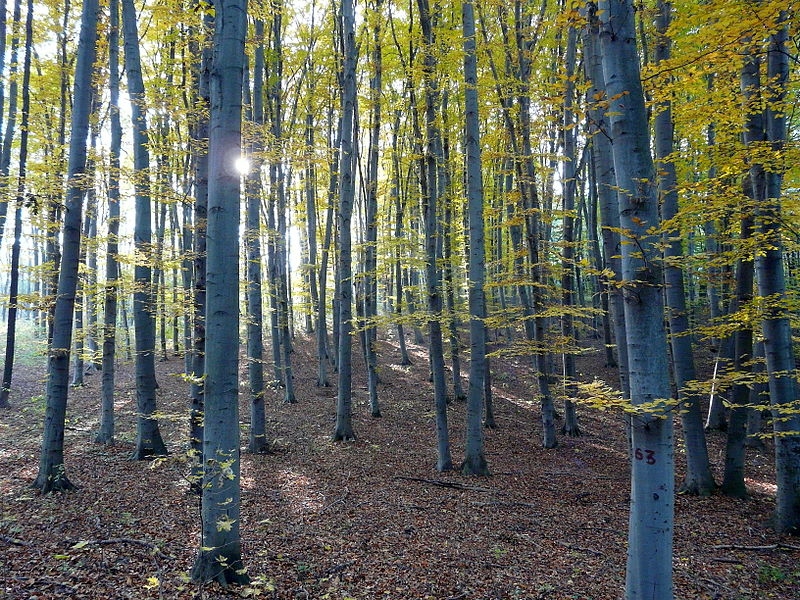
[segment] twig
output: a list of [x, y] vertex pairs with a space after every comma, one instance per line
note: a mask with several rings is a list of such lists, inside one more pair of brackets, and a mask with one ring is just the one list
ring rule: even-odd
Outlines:
[[320, 578], [336, 574], [343, 571], [349, 567], [355, 564], [355, 560], [349, 561], [336, 565], [325, 570], [318, 576]]
[[600, 552], [589, 548], [587, 548], [576, 546], [562, 542], [559, 544], [566, 548], [571, 550], [584, 552], [599, 556], [604, 554]]
[[1, 540], [11, 545], [20, 546], [31, 546], [32, 544], [16, 538], [4, 536], [0, 536], [0, 540]]
[[489, 502], [477, 502], [471, 503], [475, 506], [495, 506], [518, 507], [524, 507], [537, 508], [537, 505], [533, 503], [519, 502], [510, 502], [493, 501]]
[[730, 558], [720, 557], [712, 557], [711, 561], [723, 563], [737, 564], [741, 564], [743, 563], [739, 560]]
[[136, 545], [149, 548], [153, 550], [153, 554], [163, 559], [169, 559], [170, 557], [162, 552], [156, 544], [148, 541], [131, 538], [110, 538], [112, 539], [96, 540], [80, 540], [86, 542], [86, 545], [97, 545], [104, 546], [102, 545], [125, 544]]
[[770, 545], [753, 546], [737, 545], [715, 545], [710, 547], [713, 549], [717, 549], [721, 550], [725, 549], [729, 550], [750, 551], [769, 551], [781, 549], [800, 551], [800, 546], [796, 546], [782, 543], [777, 543]]
[[487, 488], [472, 486], [467, 486], [456, 482], [452, 482], [441, 480], [436, 480], [421, 478], [402, 476], [395, 476], [394, 479], [410, 481], [422, 483], [448, 488], [469, 491], [489, 492], [489, 493], [497, 491]]

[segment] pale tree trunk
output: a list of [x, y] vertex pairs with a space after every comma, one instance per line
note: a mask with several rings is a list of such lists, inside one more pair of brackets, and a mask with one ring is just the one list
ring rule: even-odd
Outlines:
[[277, 315], [281, 355], [280, 355], [282, 379], [284, 390], [284, 403], [296, 403], [294, 389], [291, 356], [292, 351], [290, 323], [290, 293], [287, 224], [286, 176], [282, 159], [283, 131], [282, 127], [283, 115], [282, 111], [283, 37], [282, 19], [283, 13], [282, 0], [272, 0], [272, 52], [273, 60], [269, 77], [272, 82], [270, 110], [272, 119], [272, 130], [279, 157], [271, 164], [271, 186], [277, 205], [277, 229], [270, 228], [274, 237], [275, 281], [274, 285], [276, 297]]
[[[762, 326], [775, 434], [777, 497], [776, 502], [775, 525], [777, 532], [800, 535], [800, 434], [800, 416], [792, 405], [797, 401], [796, 366], [793, 350], [790, 320], [783, 306], [786, 300], [786, 290], [781, 233], [782, 223], [780, 198], [783, 173], [788, 165], [781, 164], [779, 169], [768, 169], [766, 175], [766, 195], [757, 199], [757, 227], [767, 248], [757, 255], [755, 268], [759, 297], [766, 299], [766, 313]], [[784, 11], [779, 18], [779, 29], [770, 36], [767, 60], [768, 100], [766, 118], [767, 139], [776, 155], [783, 156], [787, 140], [787, 124], [786, 111], [791, 100], [786, 96], [789, 72], [787, 45], [788, 32], [787, 15]]]
[[670, 396], [669, 367], [667, 360], [667, 343], [663, 320], [662, 277], [659, 266], [659, 238], [647, 231], [659, 227], [658, 200], [654, 185], [655, 171], [651, 156], [647, 115], [641, 83], [634, 28], [634, 8], [631, 0], [604, 0], [599, 3], [601, 55], [609, 107], [614, 164], [619, 194], [620, 224], [629, 239], [622, 247], [622, 262], [631, 398], [632, 405], [655, 404], [632, 418], [631, 507], [629, 524], [626, 593], [627, 600], [669, 600], [673, 599], [672, 576], [672, 549], [674, 477], [672, 419], [670, 407], [657, 404]]
[[480, 144], [480, 127], [477, 88], [477, 68], [474, 0], [465, 0], [462, 4], [462, 23], [464, 58], [465, 128], [466, 171], [469, 223], [469, 256], [468, 260], [470, 328], [470, 361], [465, 458], [461, 468], [464, 473], [474, 475], [488, 475], [489, 471], [484, 452], [484, 437], [482, 425], [484, 391], [486, 372], [486, 304], [484, 295], [485, 275], [485, 237], [483, 211], [483, 189]]
[[[747, 423], [747, 436], [745, 442], [745, 446], [749, 448], [760, 449], [765, 448], [764, 439], [761, 434], [764, 409], [760, 407], [769, 404], [769, 399], [768, 384], [764, 382], [755, 382], [752, 386], [749, 392], [749, 405]], [[757, 377], [765, 372], [765, 354], [763, 342], [760, 341], [754, 344], [754, 352], [755, 360], [751, 368], [754, 376]]]
[[588, 22], [583, 39], [584, 64], [590, 87], [587, 92], [590, 99], [589, 113], [592, 157], [599, 203], [603, 252], [606, 266], [613, 272], [607, 285], [619, 375], [620, 388], [626, 398], [630, 397], [623, 293], [618, 283], [622, 281], [621, 254], [621, 244], [619, 230], [619, 205], [609, 132], [609, 123], [604, 106], [605, 80], [601, 61], [599, 41], [599, 22], [596, 3], [589, 1], [587, 5]]
[[442, 115], [445, 131], [443, 138], [443, 145], [444, 201], [444, 210], [441, 236], [443, 240], [443, 254], [444, 264], [443, 273], [448, 332], [450, 344], [450, 356], [452, 368], [453, 397], [454, 401], [463, 401], [467, 399], [462, 386], [460, 353], [461, 345], [459, 337], [459, 319], [456, 313], [456, 294], [453, 271], [453, 234], [455, 226], [453, 222], [453, 199], [450, 166], [450, 147], [447, 118], [449, 93], [444, 91], [442, 105]]
[[96, 42], [99, 7], [97, 0], [85, 0], [83, 4], [79, 42], [76, 59], [68, 168], [68, 184], [64, 219], [63, 248], [53, 324], [53, 334], [48, 360], [47, 399], [44, 430], [38, 475], [33, 485], [43, 493], [73, 489], [73, 485], [67, 477], [63, 457], [63, 446], [68, 387], [69, 349], [71, 344], [73, 311], [78, 277], [83, 190], [83, 176], [85, 168], [93, 67], [96, 55]]
[[340, 177], [338, 219], [339, 226], [338, 279], [340, 283], [339, 304], [338, 375], [338, 388], [335, 429], [333, 435], [334, 441], [348, 441], [356, 439], [352, 424], [352, 276], [351, 223], [355, 191], [353, 160], [354, 148], [353, 144], [354, 116], [357, 99], [356, 90], [356, 54], [354, 0], [341, 0], [341, 33], [344, 45], [344, 57], [342, 103], [342, 126], [340, 144]]
[[106, 253], [106, 272], [102, 358], [101, 410], [99, 430], [94, 442], [105, 444], [113, 444], [115, 431], [114, 408], [115, 359], [116, 345], [117, 299], [119, 283], [119, 269], [117, 261], [119, 228], [120, 222], [120, 158], [122, 131], [119, 110], [119, 0], [110, 0], [109, 41], [109, 75], [111, 136], [108, 193], [108, 237]]
[[202, 526], [200, 550], [191, 573], [192, 580], [201, 583], [216, 581], [223, 585], [248, 583], [249, 578], [242, 564], [240, 533], [240, 467], [238, 394], [239, 338], [239, 233], [240, 175], [235, 165], [241, 154], [241, 125], [243, 73], [245, 60], [244, 45], [247, 29], [247, 0], [220, 0], [216, 3], [215, 20], [214, 51], [210, 83], [211, 102], [209, 148], [207, 246], [207, 321], [203, 454], [204, 469], [201, 506]]
[[[328, 191], [328, 206], [326, 212], [326, 221], [319, 273], [319, 296], [317, 310], [317, 325], [316, 329], [318, 358], [318, 371], [317, 386], [326, 387], [330, 385], [327, 372], [328, 364], [335, 360], [337, 344], [336, 351], [331, 352], [329, 348], [327, 321], [327, 285], [328, 265], [331, 249], [331, 243], [333, 236], [333, 221], [335, 200], [338, 189], [338, 169], [342, 120], [337, 118], [337, 131], [331, 159], [329, 165], [330, 177]], [[333, 112], [331, 108], [328, 115], [329, 123], [329, 139]], [[334, 309], [334, 319], [337, 313]]]
[[[745, 382], [738, 382], [733, 385], [731, 408], [727, 434], [724, 476], [721, 490], [725, 495], [743, 498], [747, 496], [744, 474], [745, 442], [747, 435], [748, 403], [751, 390]], [[736, 294], [732, 302], [732, 313], [744, 309], [752, 301], [754, 277], [753, 259], [748, 256], [737, 260], [736, 273]], [[752, 357], [753, 337], [752, 327], [742, 323], [734, 334], [735, 344], [734, 371], [738, 373], [749, 370]], [[763, 169], [755, 168], [760, 171], [757, 182], [749, 177], [747, 195], [751, 201], [757, 196], [763, 197], [765, 182]], [[748, 208], [741, 219], [740, 237], [745, 245], [752, 235], [753, 225], [753, 213]], [[752, 127], [763, 130], [763, 113], [748, 114], [746, 128]], [[754, 65], [756, 75], [759, 64], [750, 57], [745, 59], [744, 71], [752, 70]], [[746, 77], [743, 71], [742, 80]], [[760, 186], [759, 192], [754, 190]]]
[[[520, 83], [517, 101], [520, 113], [519, 119], [522, 143], [523, 167], [518, 174], [520, 179], [520, 188], [525, 190], [522, 194], [525, 213], [525, 234], [532, 275], [531, 303], [534, 316], [533, 336], [536, 348], [535, 358], [542, 414], [543, 444], [544, 448], [555, 448], [557, 444], [555, 428], [555, 411], [550, 390], [551, 376], [550, 357], [547, 352], [545, 338], [546, 325], [545, 318], [539, 315], [544, 309], [543, 294], [541, 288], [545, 283], [545, 275], [540, 250], [542, 240], [540, 215], [541, 209], [536, 182], [536, 171], [533, 159], [530, 126], [530, 86], [531, 62], [526, 49], [528, 42], [525, 32], [529, 29], [530, 17], [524, 10], [520, 1], [516, 0], [514, 5], [515, 11], [515, 32], [517, 56], [519, 64], [518, 79]], [[549, 240], [549, 234], [543, 237]]]
[[152, 254], [150, 247], [152, 239], [148, 137], [145, 107], [145, 99], [140, 60], [138, 30], [133, 0], [122, 0], [122, 20], [124, 36], [125, 66], [127, 72], [133, 130], [134, 160], [135, 217], [134, 242], [138, 260], [134, 268], [134, 312], [137, 406], [138, 411], [136, 447], [133, 454], [134, 459], [141, 460], [167, 453], [156, 418], [152, 416], [156, 409], [155, 350], [155, 323], [153, 290], [149, 260]]
[[[664, 255], [666, 262], [664, 274], [666, 288], [665, 293], [668, 312], [674, 381], [678, 391], [678, 397], [681, 402], [681, 413], [687, 462], [685, 479], [681, 487], [681, 492], [693, 495], [710, 495], [716, 486], [710, 467], [699, 398], [697, 394], [686, 389], [696, 378], [696, 374], [685, 295], [683, 270], [678, 263], [683, 255], [682, 242], [677, 235], [677, 231], [667, 231], [664, 236]], [[671, 103], [667, 101], [659, 103], [655, 120], [655, 146], [658, 163], [658, 183], [661, 202], [662, 220], [667, 221], [674, 219], [678, 212], [677, 178], [675, 164], [670, 158], [674, 151], [673, 129]], [[671, 54], [671, 41], [667, 35], [671, 19], [672, 4], [667, 0], [659, 0], [656, 22], [657, 35], [654, 53], [655, 62], [669, 61]]]

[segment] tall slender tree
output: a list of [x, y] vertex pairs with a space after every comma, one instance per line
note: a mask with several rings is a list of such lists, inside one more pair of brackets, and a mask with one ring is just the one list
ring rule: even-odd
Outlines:
[[64, 430], [68, 392], [69, 356], [72, 333], [72, 322], [78, 276], [82, 208], [84, 192], [83, 176], [85, 168], [93, 67], [96, 56], [97, 27], [99, 7], [97, 0], [83, 0], [80, 34], [75, 69], [68, 169], [68, 182], [63, 231], [63, 249], [53, 323], [53, 331], [48, 360], [47, 399], [44, 430], [38, 475], [33, 485], [43, 493], [73, 489], [74, 485], [67, 478], [63, 455]]
[[343, 41], [344, 61], [342, 79], [342, 120], [340, 144], [340, 177], [338, 215], [338, 267], [337, 280], [340, 286], [339, 301], [338, 380], [336, 422], [333, 437], [334, 441], [346, 441], [355, 439], [352, 423], [352, 262], [351, 222], [355, 190], [353, 162], [354, 155], [353, 132], [357, 98], [356, 93], [356, 54], [354, 0], [341, 0], [340, 28]]
[[470, 369], [467, 414], [467, 431], [465, 457], [462, 467], [464, 474], [485, 475], [489, 473], [484, 451], [484, 443], [482, 423], [484, 386], [486, 375], [486, 329], [484, 321], [486, 313], [486, 304], [484, 296], [485, 276], [485, 255], [483, 207], [483, 189], [480, 144], [480, 124], [478, 108], [476, 40], [474, 9], [474, 0], [465, 0], [462, 4], [462, 23], [464, 58], [465, 128], [466, 170], [469, 223], [469, 298], [470, 320]]
[[659, 227], [658, 201], [654, 184], [655, 171], [650, 150], [648, 118], [641, 81], [634, 23], [634, 7], [631, 0], [604, 0], [599, 3], [601, 52], [610, 116], [612, 147], [619, 198], [620, 225], [628, 238], [622, 248], [622, 267], [631, 397], [633, 405], [647, 405], [632, 419], [631, 508], [629, 523], [626, 595], [627, 600], [672, 600], [672, 544], [674, 493], [674, 474], [672, 420], [669, 406], [663, 405], [670, 396], [666, 335], [663, 322], [662, 275], [658, 259], [658, 240], [651, 230]]
[[152, 236], [151, 216], [149, 142], [146, 114], [145, 93], [141, 69], [137, 20], [133, 0], [122, 0], [122, 19], [124, 38], [124, 50], [133, 128], [134, 180], [136, 209], [135, 214], [134, 241], [137, 258], [134, 268], [134, 314], [137, 406], [138, 410], [136, 446], [133, 455], [134, 459], [142, 460], [154, 456], [163, 455], [167, 452], [155, 415], [156, 401], [155, 348], [155, 311], [152, 276], [149, 258], [152, 254], [151, 242]]
[[213, 61], [210, 76], [211, 114], [209, 154], [207, 246], [207, 294], [204, 429], [203, 435], [202, 536], [200, 551], [192, 571], [192, 580], [199, 582], [217, 581], [223, 585], [246, 583], [248, 578], [242, 563], [239, 527], [240, 469], [238, 393], [239, 307], [239, 242], [240, 174], [236, 166], [242, 152], [241, 133], [243, 72], [245, 62], [244, 45], [247, 29], [247, 0], [220, 0], [216, 5]]
[[116, 348], [117, 299], [119, 282], [119, 268], [117, 260], [120, 219], [120, 160], [122, 133], [119, 105], [119, 0], [109, 0], [109, 71], [111, 139], [108, 185], [108, 238], [106, 252], [106, 273], [104, 307], [104, 321], [102, 351], [102, 370], [100, 426], [95, 442], [109, 444], [113, 443], [115, 430], [114, 411], [115, 358]]

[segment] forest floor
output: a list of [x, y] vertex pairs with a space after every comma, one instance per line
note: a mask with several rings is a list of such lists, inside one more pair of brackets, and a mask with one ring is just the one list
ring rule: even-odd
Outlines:
[[[332, 443], [336, 389], [316, 387], [315, 343], [299, 335], [295, 342], [296, 405], [285, 405], [276, 390], [268, 393], [267, 415], [273, 450], [270, 455], [242, 455], [242, 529], [244, 561], [254, 584], [238, 591], [192, 585], [186, 580], [198, 547], [199, 502], [187, 489], [184, 464], [188, 401], [180, 357], [157, 363], [162, 431], [172, 453], [170, 459], [151, 463], [129, 461], [135, 433], [135, 391], [131, 363], [120, 362], [117, 380], [117, 445], [105, 448], [92, 442], [98, 419], [100, 374], [88, 375], [85, 386], [71, 391], [66, 438], [66, 470], [79, 491], [42, 497], [28, 487], [36, 475], [44, 408], [41, 359], [24, 362], [16, 374], [12, 408], [0, 413], [0, 598], [172, 599], [245, 597], [352, 600], [389, 599], [485, 600], [494, 599], [617, 599], [624, 588], [629, 477], [623, 422], [621, 416], [581, 408], [582, 438], [560, 438], [557, 450], [542, 449], [539, 411], [532, 401], [530, 370], [517, 359], [493, 359], [496, 429], [485, 432], [491, 477], [477, 478], [434, 471], [435, 431], [425, 349], [411, 344], [413, 367], [399, 367], [392, 337], [379, 343], [381, 420], [370, 418], [363, 373], [356, 372], [354, 413], [355, 443]], [[798, 541], [778, 538], [768, 527], [775, 491], [771, 444], [764, 451], [748, 451], [749, 500], [677, 496], [674, 568], [676, 599], [800, 599], [800, 552], [773, 545]], [[465, 404], [455, 401], [448, 410], [454, 459], [457, 463], [464, 445]], [[580, 357], [580, 371], [614, 381], [598, 353]], [[711, 457], [718, 476], [724, 456], [724, 437], [709, 435]], [[247, 393], [241, 393], [241, 416], [248, 421]], [[677, 471], [684, 470], [678, 424]], [[361, 367], [360, 347], [354, 345], [354, 363]]]

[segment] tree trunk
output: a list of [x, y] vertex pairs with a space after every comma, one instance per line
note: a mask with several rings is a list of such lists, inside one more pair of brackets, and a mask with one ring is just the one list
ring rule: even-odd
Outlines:
[[443, 340], [439, 318], [442, 308], [440, 277], [437, 261], [439, 257], [437, 239], [437, 206], [442, 191], [438, 185], [438, 166], [442, 160], [441, 135], [437, 123], [438, 89], [435, 79], [436, 59], [434, 54], [435, 38], [428, 0], [417, 0], [420, 13], [420, 23], [425, 41], [423, 72], [425, 91], [426, 149], [420, 165], [424, 165], [420, 175], [422, 208], [425, 234], [426, 282], [429, 318], [429, 354], [434, 390], [434, 403], [437, 437], [437, 470], [444, 471], [452, 469], [447, 418], [447, 398], [444, 371]]
[[33, 0], [28, 0], [25, 30], [26, 34], [22, 90], [23, 96], [20, 129], [20, 140], [18, 182], [14, 226], [14, 238], [12, 246], [10, 291], [8, 302], [8, 310], [5, 357], [2, 383], [0, 387], [0, 408], [7, 406], [12, 383], [16, 335], [16, 324], [18, 309], [18, 299], [20, 260], [20, 251], [22, 227], [22, 209], [26, 194], [26, 176], [28, 137], [28, 129], [30, 102], [30, 77], [33, 30]]
[[53, 333], [48, 362], [47, 399], [44, 431], [38, 475], [32, 486], [44, 493], [75, 488], [67, 477], [63, 457], [63, 446], [68, 387], [69, 349], [71, 344], [73, 311], [78, 277], [83, 190], [83, 176], [85, 168], [93, 67], [96, 55], [96, 43], [99, 8], [97, 0], [84, 0], [75, 70], [68, 170], [68, 185], [64, 218], [63, 249], [53, 324]]
[[620, 388], [626, 398], [630, 398], [630, 393], [623, 293], [619, 284], [622, 280], [621, 245], [619, 230], [619, 202], [610, 140], [608, 130], [608, 118], [604, 107], [605, 79], [601, 62], [599, 36], [599, 20], [595, 2], [587, 2], [588, 23], [583, 37], [586, 75], [590, 82], [590, 87], [587, 93], [592, 100], [589, 110], [592, 158], [599, 202], [603, 251], [606, 266], [613, 272], [607, 286], [619, 373]]
[[789, 69], [786, 45], [788, 36], [787, 13], [781, 12], [779, 19], [779, 29], [770, 36], [767, 58], [767, 80], [769, 81], [766, 124], [767, 138], [775, 155], [781, 157], [778, 169], [770, 168], [766, 174], [766, 192], [763, 198], [757, 198], [757, 226], [766, 248], [757, 254], [755, 268], [759, 296], [766, 300], [766, 312], [762, 325], [775, 437], [777, 497], [776, 501], [775, 528], [780, 533], [800, 535], [800, 434], [800, 416], [792, 407], [797, 400], [796, 363], [793, 353], [791, 323], [784, 307], [786, 300], [786, 290], [781, 233], [782, 223], [780, 198], [783, 173], [789, 166], [783, 163], [787, 136], [786, 104]]
[[469, 223], [469, 261], [470, 363], [465, 456], [461, 471], [469, 475], [488, 475], [489, 471], [484, 452], [484, 437], [482, 425], [484, 388], [486, 375], [486, 302], [484, 294], [485, 276], [485, 237], [483, 213], [483, 188], [480, 143], [480, 127], [477, 88], [477, 68], [474, 0], [465, 0], [462, 4], [462, 23], [464, 58], [465, 132], [466, 170]]
[[613, 156], [619, 194], [620, 224], [632, 241], [622, 246], [622, 261], [631, 397], [632, 405], [652, 404], [633, 419], [632, 428], [631, 492], [626, 593], [627, 600], [672, 600], [672, 547], [674, 484], [673, 444], [671, 407], [657, 402], [670, 397], [669, 368], [667, 360], [667, 343], [663, 320], [662, 278], [658, 258], [659, 239], [647, 230], [659, 227], [658, 200], [654, 185], [655, 171], [651, 156], [647, 115], [641, 83], [634, 28], [634, 8], [631, 0], [605, 0], [599, 3], [602, 26], [600, 36], [603, 69], [606, 83], [606, 96], [610, 103], [610, 116]]
[[[193, 152], [195, 171], [195, 196], [194, 211], [195, 227], [194, 250], [194, 291], [193, 314], [192, 375], [190, 386], [190, 422], [189, 443], [190, 483], [194, 493], [200, 493], [203, 476], [204, 397], [205, 391], [204, 375], [205, 371], [206, 324], [206, 292], [208, 189], [209, 154], [207, 149], [209, 124], [207, 114], [201, 111], [193, 132]], [[197, 95], [203, 106], [210, 106], [210, 75], [212, 56], [209, 44], [204, 44], [201, 54], [197, 74]], [[206, 11], [202, 24], [204, 36], [208, 36], [213, 29], [214, 18]]]
[[[681, 487], [681, 492], [693, 495], [710, 495], [716, 486], [710, 467], [699, 399], [697, 394], [687, 389], [696, 378], [696, 373], [688, 321], [683, 272], [678, 264], [683, 254], [681, 241], [673, 231], [667, 231], [664, 236], [664, 256], [666, 265], [664, 271], [674, 378], [682, 408], [681, 413], [687, 462], [685, 478]], [[655, 120], [655, 147], [658, 164], [658, 181], [663, 221], [670, 221], [676, 217], [678, 210], [677, 178], [675, 165], [670, 158], [674, 150], [671, 102], [660, 102]], [[671, 41], [667, 34], [671, 19], [672, 3], [668, 0], [660, 0], [656, 20], [657, 35], [654, 53], [656, 63], [671, 60]]]
[[565, 419], [561, 432], [569, 436], [581, 436], [581, 431], [578, 424], [576, 410], [571, 398], [576, 396], [575, 382], [576, 378], [575, 356], [569, 347], [574, 341], [576, 336], [573, 313], [575, 305], [575, 207], [575, 198], [577, 191], [578, 162], [577, 151], [577, 133], [573, 106], [575, 90], [573, 79], [576, 66], [577, 40], [577, 29], [570, 25], [567, 35], [567, 44], [565, 58], [565, 82], [563, 120], [563, 143], [565, 158], [563, 170], [563, 228], [562, 271], [561, 277], [563, 314], [561, 318], [562, 333], [566, 347], [562, 353], [564, 386], [564, 399]]
[[201, 547], [191, 573], [192, 580], [199, 583], [218, 582], [223, 585], [248, 583], [249, 578], [242, 564], [240, 533], [240, 470], [238, 393], [239, 339], [239, 236], [240, 174], [235, 166], [242, 153], [241, 138], [242, 84], [245, 59], [244, 44], [247, 28], [246, 0], [220, 0], [216, 4], [214, 55], [209, 81], [211, 98], [209, 150], [207, 243], [207, 323], [203, 449], [202, 524]]
[[136, 208], [135, 212], [134, 243], [139, 259], [134, 266], [134, 319], [136, 354], [136, 381], [138, 417], [136, 445], [132, 459], [141, 460], [167, 453], [154, 413], [156, 409], [155, 348], [155, 323], [153, 290], [150, 264], [148, 260], [151, 256], [151, 208], [149, 178], [149, 157], [144, 88], [142, 79], [137, 21], [133, 0], [122, 0], [122, 19], [124, 36], [125, 64], [127, 72], [133, 130], [134, 160], [135, 179], [134, 183]]
[[[260, 159], [256, 158], [246, 176], [246, 224], [245, 231], [247, 291], [247, 350], [251, 416], [248, 451], [254, 453], [263, 453], [268, 450], [264, 402], [262, 291], [261, 280], [260, 213], [261, 168]], [[263, 124], [263, 85], [264, 55], [263, 44], [259, 43], [255, 52], [252, 102], [245, 102], [251, 106], [250, 121], [257, 125]], [[261, 20], [255, 20], [255, 38], [261, 40], [263, 36], [263, 24]], [[250, 154], [255, 157], [261, 149], [261, 144], [257, 141], [250, 143]]]
[[120, 157], [122, 133], [119, 109], [119, 0], [110, 0], [109, 63], [110, 111], [111, 130], [110, 165], [108, 187], [108, 237], [106, 255], [106, 274], [104, 306], [104, 323], [102, 353], [101, 411], [99, 430], [94, 442], [105, 444], [113, 444], [115, 431], [114, 408], [115, 359], [116, 345], [117, 299], [119, 283], [119, 269], [117, 261], [119, 228], [120, 222]]
[[355, 190], [353, 163], [353, 139], [355, 107], [357, 102], [356, 87], [356, 54], [354, 0], [341, 0], [341, 33], [344, 45], [344, 59], [342, 99], [342, 123], [339, 172], [340, 176], [338, 219], [339, 244], [338, 251], [339, 312], [338, 367], [338, 388], [335, 429], [333, 435], [334, 441], [348, 441], [356, 439], [352, 424], [352, 279], [351, 222]]

